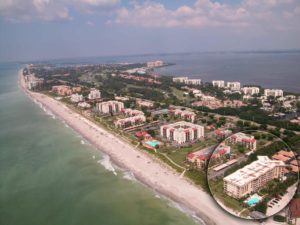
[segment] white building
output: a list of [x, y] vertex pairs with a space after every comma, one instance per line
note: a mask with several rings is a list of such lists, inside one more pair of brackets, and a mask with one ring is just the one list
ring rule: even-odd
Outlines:
[[78, 105], [78, 107], [83, 108], [89, 108], [92, 106], [88, 103], [84, 102], [79, 102]]
[[227, 176], [223, 179], [224, 183], [224, 191], [226, 194], [235, 198], [241, 198], [247, 195], [257, 191], [262, 187], [266, 185], [269, 181], [282, 178], [284, 175], [285, 163], [281, 161], [269, 159], [267, 156], [257, 156], [258, 160], [257, 160], [246, 166]]
[[264, 91], [264, 95], [268, 97], [268, 96], [281, 97], [283, 96], [283, 90], [279, 89], [265, 89]]
[[231, 90], [235, 90], [236, 91], [240, 90], [241, 86], [240, 82], [227, 82], [227, 88], [229, 88]]
[[101, 92], [98, 90], [94, 88], [93, 87], [90, 91], [89, 96], [88, 94], [88, 99], [93, 100], [94, 99], [101, 98]]
[[70, 99], [72, 103], [73, 102], [76, 103], [82, 101], [83, 101], [83, 95], [79, 95], [77, 92], [76, 94], [72, 94]]
[[201, 79], [190, 79], [187, 77], [174, 77], [173, 80], [173, 82], [182, 83], [184, 83], [188, 85], [200, 85], [201, 83]]
[[183, 121], [182, 121], [171, 124], [160, 126], [160, 133], [161, 137], [173, 142], [173, 141], [179, 144], [189, 143], [200, 139], [200, 138], [204, 137], [204, 127], [199, 125]]
[[214, 87], [223, 88], [225, 87], [225, 81], [223, 80], [213, 80], [212, 83]]
[[171, 80], [173, 80], [173, 82], [181, 83], [185, 83], [186, 80], [188, 80], [188, 77], [175, 77]]
[[244, 87], [243, 86], [242, 91], [245, 95], [250, 95], [259, 94], [260, 90], [258, 87]]
[[201, 79], [187, 79], [185, 82], [185, 84], [192, 85], [201, 85]]
[[105, 102], [97, 103], [96, 107], [99, 112], [104, 114], [113, 113], [117, 113], [121, 112], [124, 108], [124, 104], [123, 102], [115, 101], [109, 101]]

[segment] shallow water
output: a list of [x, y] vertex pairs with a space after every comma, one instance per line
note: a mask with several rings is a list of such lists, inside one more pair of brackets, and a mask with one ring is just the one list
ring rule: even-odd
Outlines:
[[17, 72], [20, 66], [13, 64], [1, 64], [0, 69], [0, 199], [0, 225], [31, 225], [35, 224], [52, 225], [79, 225], [83, 224], [124, 225], [145, 224], [188, 225], [197, 224], [194, 219], [176, 208], [175, 204], [164, 198], [158, 198], [156, 193], [135, 180], [134, 176], [128, 171], [123, 171], [112, 164], [108, 156], [102, 154], [51, 113], [28, 98], [17, 86]]

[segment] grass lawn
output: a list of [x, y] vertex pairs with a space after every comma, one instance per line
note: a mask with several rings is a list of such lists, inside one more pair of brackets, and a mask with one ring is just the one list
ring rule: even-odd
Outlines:
[[221, 179], [215, 180], [217, 181], [211, 180], [209, 182], [209, 187], [213, 196], [222, 202], [225, 206], [230, 208], [234, 210], [235, 211], [239, 212], [245, 208], [241, 202], [231, 197], [224, 193], [223, 184], [223, 180]]
[[204, 148], [208, 147], [217, 143], [217, 141], [213, 139], [208, 139], [210, 140], [201, 141], [196, 143], [189, 147], [179, 148], [172, 147], [164, 148], [159, 151], [164, 152], [162, 151], [167, 152], [168, 157], [172, 159], [173, 161], [182, 166], [186, 166], [184, 162], [188, 153], [197, 151]]

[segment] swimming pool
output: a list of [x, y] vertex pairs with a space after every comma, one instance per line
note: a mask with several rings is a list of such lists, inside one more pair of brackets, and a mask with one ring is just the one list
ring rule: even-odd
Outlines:
[[247, 204], [250, 206], [252, 206], [257, 204], [260, 200], [259, 198], [253, 198], [249, 200], [248, 199]]
[[161, 143], [158, 141], [148, 141], [145, 143], [151, 146], [151, 147], [155, 147]]
[[262, 199], [262, 197], [257, 194], [255, 194], [251, 196], [246, 200], [244, 202], [250, 206], [253, 206], [260, 202]]

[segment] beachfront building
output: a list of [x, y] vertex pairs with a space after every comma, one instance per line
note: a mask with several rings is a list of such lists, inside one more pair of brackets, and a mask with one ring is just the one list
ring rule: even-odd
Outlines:
[[91, 105], [89, 103], [85, 102], [79, 102], [78, 105], [78, 107], [83, 108], [91, 108]]
[[146, 100], [137, 98], [136, 101], [136, 105], [140, 107], [153, 108], [154, 106], [154, 101]]
[[257, 156], [258, 160], [255, 161], [250, 164], [223, 178], [224, 184], [224, 192], [228, 195], [232, 197], [238, 199], [247, 196], [247, 195], [257, 191], [264, 186], [270, 181], [277, 179], [281, 179], [284, 175], [285, 165], [282, 161], [274, 160], [269, 159], [267, 156]]
[[25, 75], [24, 78], [27, 85], [27, 88], [30, 90], [34, 90], [41, 87], [44, 83], [44, 79], [42, 78], [38, 78], [34, 76], [36, 75], [32, 74], [28, 74], [30, 75]]
[[225, 81], [223, 80], [213, 80], [212, 83], [214, 87], [223, 88], [225, 87]]
[[256, 151], [256, 138], [255, 140], [254, 136], [242, 133], [243, 132], [239, 132], [229, 137], [226, 141], [231, 144], [239, 144], [244, 146], [250, 150]]
[[176, 117], [178, 117], [184, 120], [189, 121], [193, 123], [194, 122], [196, 117], [196, 113], [192, 112], [194, 111], [187, 110], [175, 109], [171, 109], [168, 111]]
[[88, 96], [88, 99], [92, 100], [96, 99], [101, 98], [101, 92], [98, 90], [94, 88], [91, 88], [90, 92]]
[[59, 85], [55, 86], [52, 86], [52, 91], [59, 95], [64, 96], [70, 95], [72, 94], [72, 90], [70, 86], [64, 85]]
[[241, 89], [244, 94], [247, 95], [252, 95], [250, 96], [257, 94], [259, 94], [260, 90], [258, 87], [244, 87]]
[[224, 145], [219, 145], [215, 150], [215, 146], [211, 146], [201, 150], [194, 152], [188, 154], [186, 159], [189, 164], [190, 162], [190, 164], [198, 169], [201, 169], [206, 168], [207, 165], [210, 158], [220, 158], [220, 157], [230, 153], [231, 149], [230, 146]]
[[147, 62], [147, 67], [150, 68], [155, 67], [159, 67], [164, 65], [163, 61], [157, 60], [158, 61], [153, 61]]
[[96, 106], [96, 108], [100, 113], [105, 114], [120, 113], [124, 108], [124, 104], [123, 102], [115, 101], [107, 101], [105, 102], [97, 103]]
[[227, 88], [229, 88], [231, 90], [236, 91], [240, 90], [241, 86], [240, 82], [227, 82]]
[[161, 137], [170, 141], [173, 142], [180, 144], [189, 143], [199, 140], [199, 139], [204, 137], [204, 127], [196, 124], [190, 123], [185, 121], [182, 121], [171, 124], [160, 126], [160, 133]]
[[77, 93], [73, 94], [72, 94], [70, 99], [71, 101], [72, 102], [77, 103], [81, 101], [83, 101], [83, 95], [80, 95]]
[[125, 108], [127, 109], [123, 109], [122, 112], [128, 117], [130, 117], [140, 115], [144, 115], [144, 111], [143, 113], [142, 111], [129, 108]]
[[264, 91], [264, 95], [268, 97], [269, 96], [278, 97], [282, 97], [283, 95], [283, 90], [279, 89], [265, 89]]
[[146, 120], [145, 116], [143, 115], [138, 115], [136, 116], [130, 117], [116, 120], [115, 122], [114, 120], [114, 125], [119, 128], [125, 128], [141, 124], [145, 122]]

